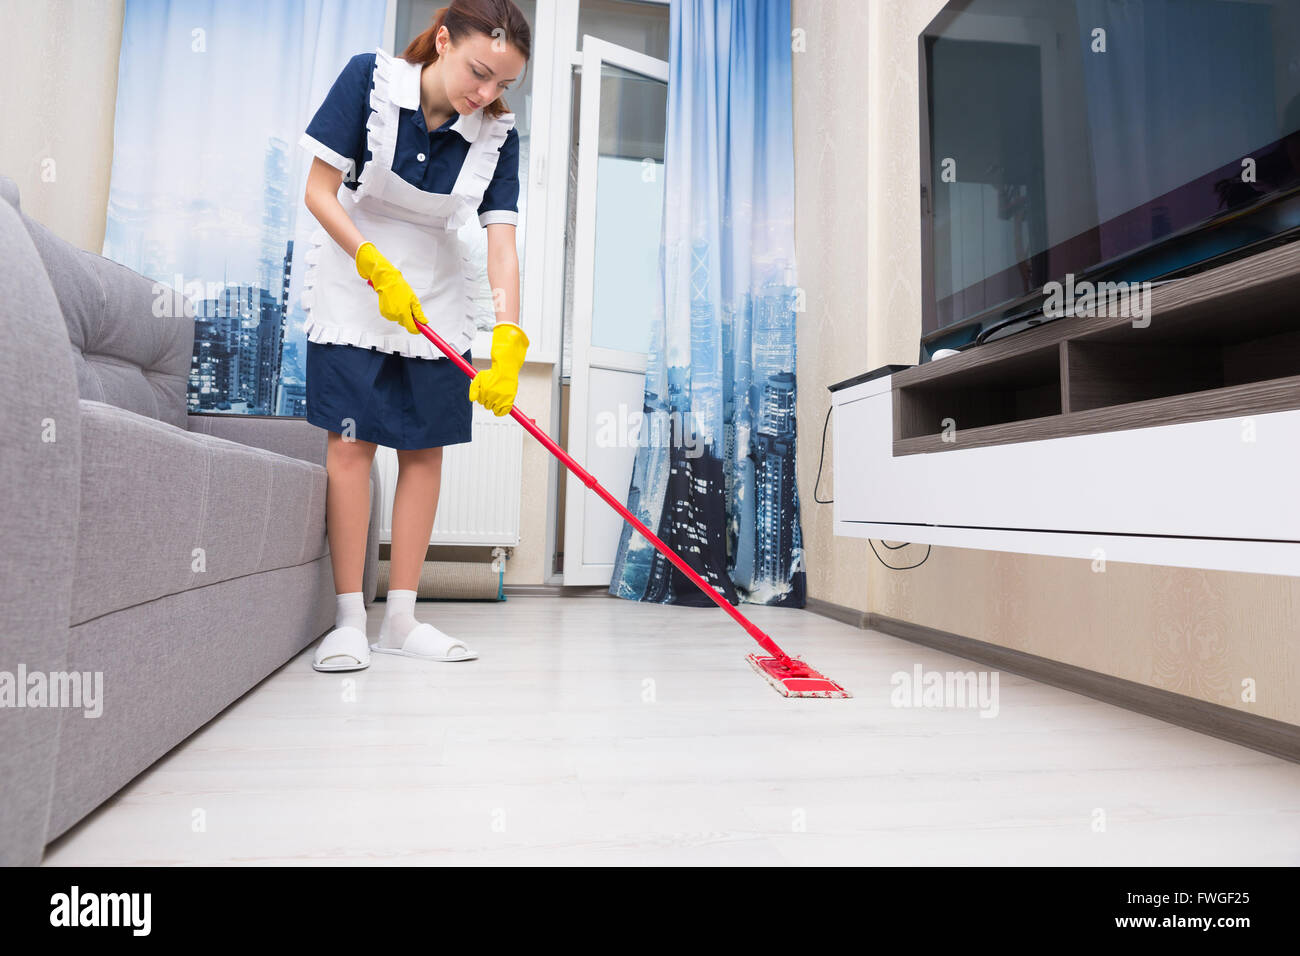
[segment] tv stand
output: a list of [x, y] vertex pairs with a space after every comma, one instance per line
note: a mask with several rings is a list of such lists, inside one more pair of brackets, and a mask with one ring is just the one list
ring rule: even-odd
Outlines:
[[1281, 574], [1300, 574], [1300, 241], [1152, 288], [1150, 310], [1143, 320], [1107, 315], [1065, 317], [976, 348], [835, 392], [835, 529], [841, 534], [965, 547]]

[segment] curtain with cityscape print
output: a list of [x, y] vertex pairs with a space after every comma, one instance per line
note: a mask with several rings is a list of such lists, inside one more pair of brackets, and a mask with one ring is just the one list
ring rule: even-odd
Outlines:
[[[662, 291], [652, 331], [644, 394], [643, 427], [628, 497], [628, 509], [731, 602], [804, 607], [806, 589], [796, 468], [796, 315], [803, 308], [795, 277], [793, 215], [792, 43], [789, 0], [672, 0], [661, 261]], [[715, 606], [709, 598], [629, 524], [624, 524], [609, 592], [617, 597], [668, 604]]]
[[[188, 396], [189, 412], [305, 416], [305, 317], [299, 299], [303, 255], [316, 224], [302, 199], [312, 157], [296, 145], [299, 137], [349, 57], [382, 45], [386, 0], [294, 0], [278, 4], [255, 0], [126, 0], [116, 102], [114, 150], [103, 255], [187, 296], [194, 305], [195, 337]], [[162, 295], [159, 306], [183, 314], [170, 296]]]

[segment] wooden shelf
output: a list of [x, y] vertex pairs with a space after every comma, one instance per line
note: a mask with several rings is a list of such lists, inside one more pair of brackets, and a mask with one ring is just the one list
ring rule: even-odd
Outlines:
[[1091, 316], [1060, 319], [963, 353], [900, 372], [893, 376], [893, 455], [928, 453], [1300, 408], [1300, 242], [1295, 242], [1152, 290], [1150, 313], [1141, 326], [1124, 316]]
[[1237, 416], [1249, 414], [1300, 409], [1300, 374], [1282, 379], [1221, 388], [1188, 395], [1178, 395], [1065, 414], [960, 431], [955, 442], [944, 442], [940, 434], [895, 440], [894, 455], [944, 451], [955, 447], [966, 448], [1039, 440]]
[[950, 435], [954, 427], [963, 432], [992, 426], [1061, 415], [1061, 371], [1057, 345], [1048, 346], [1008, 355], [999, 361], [975, 366], [897, 390], [895, 439], [909, 439], [934, 435], [947, 429]]

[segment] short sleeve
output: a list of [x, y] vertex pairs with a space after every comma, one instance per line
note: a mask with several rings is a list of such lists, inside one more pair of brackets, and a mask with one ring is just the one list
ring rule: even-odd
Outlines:
[[355, 54], [343, 68], [299, 140], [299, 145], [341, 171], [345, 180], [354, 181], [365, 161], [366, 126], [370, 111], [370, 92], [376, 53]]
[[478, 208], [479, 223], [483, 226], [494, 223], [518, 224], [518, 202], [520, 187], [518, 172], [520, 147], [517, 130], [511, 126], [500, 149], [494, 175], [485, 190], [482, 202]]

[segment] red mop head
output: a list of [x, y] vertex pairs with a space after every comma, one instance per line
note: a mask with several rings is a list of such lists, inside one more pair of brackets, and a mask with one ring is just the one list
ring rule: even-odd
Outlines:
[[847, 698], [853, 696], [837, 683], [827, 678], [798, 659], [768, 657], [751, 654], [746, 658], [759, 675], [769, 682], [776, 691], [786, 697]]

